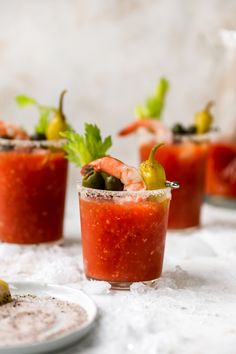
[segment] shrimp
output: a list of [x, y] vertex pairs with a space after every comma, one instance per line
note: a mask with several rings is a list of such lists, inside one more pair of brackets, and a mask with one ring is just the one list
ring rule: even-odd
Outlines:
[[168, 143], [172, 142], [172, 134], [170, 130], [161, 122], [157, 120], [151, 119], [140, 119], [134, 121], [127, 126], [118, 133], [119, 136], [125, 136], [137, 131], [140, 128], [144, 128], [148, 130], [151, 133], [155, 134], [157, 141], [164, 141]]
[[85, 175], [90, 168], [92, 168], [98, 172], [104, 172], [110, 175], [119, 179], [124, 185], [124, 190], [131, 191], [135, 191], [147, 189], [146, 188], [145, 184], [141, 176], [136, 168], [127, 165], [115, 158], [109, 156], [105, 156], [107, 157], [100, 158], [91, 162], [87, 165], [83, 166], [80, 174]]
[[30, 138], [23, 128], [17, 127], [16, 125], [2, 121], [0, 121], [0, 137], [4, 137], [4, 136], [9, 138], [16, 139], [25, 140]]

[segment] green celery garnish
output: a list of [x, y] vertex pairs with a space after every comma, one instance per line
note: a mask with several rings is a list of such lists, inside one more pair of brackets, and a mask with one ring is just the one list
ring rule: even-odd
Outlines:
[[40, 104], [33, 98], [24, 95], [20, 95], [16, 97], [16, 101], [18, 105], [20, 108], [24, 108], [28, 106], [34, 106], [38, 109], [39, 113], [39, 119], [38, 123], [35, 127], [35, 132], [39, 133], [40, 134], [45, 134], [49, 123], [50, 117], [52, 113], [57, 111], [57, 108], [48, 106], [45, 106]]
[[156, 87], [156, 89], [154, 95], [146, 99], [145, 104], [143, 105], [137, 105], [135, 108], [135, 116], [139, 119], [160, 119], [164, 108], [166, 95], [169, 88], [169, 84], [166, 78], [161, 78], [158, 83]]
[[85, 123], [85, 132], [84, 136], [79, 134], [72, 130], [68, 130], [60, 135], [68, 140], [64, 146], [64, 149], [67, 155], [67, 159], [75, 164], [80, 167], [84, 166], [92, 161], [105, 156], [107, 151], [112, 145], [112, 141], [111, 136], [107, 136], [103, 141], [101, 135], [99, 128], [96, 125]]
[[30, 105], [37, 105], [37, 101], [34, 99], [30, 97], [23, 95], [18, 95], [20, 96], [16, 96], [16, 101], [19, 106], [19, 107], [23, 108]]

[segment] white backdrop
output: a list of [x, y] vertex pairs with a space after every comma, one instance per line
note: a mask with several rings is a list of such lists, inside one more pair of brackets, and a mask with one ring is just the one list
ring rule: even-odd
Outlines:
[[[0, 0], [0, 117], [4, 119], [32, 127], [36, 120], [37, 114], [34, 109], [18, 110], [13, 99], [16, 94], [23, 93], [31, 95], [46, 104], [56, 104], [60, 90], [67, 88], [68, 92], [65, 102], [66, 113], [75, 128], [81, 130], [84, 121], [97, 122], [105, 134], [110, 133], [115, 134], [117, 130], [133, 117], [133, 107], [152, 91], [159, 77], [164, 74], [170, 79], [171, 86], [164, 118], [168, 124], [178, 120], [190, 122], [195, 111], [199, 109], [208, 99], [217, 97], [222, 66], [222, 50], [212, 45], [217, 29], [226, 26], [230, 28], [236, 26], [236, 0], [228, 0], [103, 0]], [[119, 157], [135, 161], [134, 137], [122, 141], [115, 139], [113, 153]]]

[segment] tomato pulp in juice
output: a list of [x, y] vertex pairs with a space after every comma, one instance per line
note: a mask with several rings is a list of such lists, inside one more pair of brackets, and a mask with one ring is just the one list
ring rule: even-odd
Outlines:
[[224, 142], [219, 142], [211, 145], [209, 150], [209, 154], [207, 163], [206, 186], [206, 192], [208, 195], [217, 196], [228, 198], [236, 199], [236, 143]]
[[[183, 229], [198, 226], [200, 223], [200, 211], [204, 193], [205, 167], [208, 148], [208, 143], [198, 143], [186, 141], [186, 142], [167, 144], [162, 147], [158, 150], [156, 155], [157, 159], [165, 168], [167, 179], [171, 181], [178, 181], [180, 184], [180, 189], [173, 191], [169, 214], [168, 229]], [[140, 146], [140, 155], [141, 161], [148, 159], [151, 149], [155, 144], [155, 142], [150, 142]]]
[[156, 279], [161, 275], [162, 269], [168, 214], [169, 204], [169, 199], [159, 202], [154, 201], [126, 202], [117, 202], [110, 200], [99, 200], [80, 197], [80, 204], [81, 224], [83, 253], [85, 273], [88, 278], [103, 280], [114, 282], [125, 282], [146, 281]]
[[63, 152], [51, 152], [50, 150], [36, 149], [31, 152], [17, 151], [12, 151], [0, 152], [0, 241], [12, 243], [28, 244], [57, 241], [62, 238], [63, 232], [63, 222], [65, 198], [67, 170], [67, 162], [65, 158]]

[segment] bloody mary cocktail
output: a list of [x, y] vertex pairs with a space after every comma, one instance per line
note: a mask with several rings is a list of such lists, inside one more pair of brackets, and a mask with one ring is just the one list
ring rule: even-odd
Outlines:
[[63, 222], [67, 173], [67, 160], [65, 159], [61, 141], [38, 141], [14, 140], [0, 139], [0, 241], [5, 242], [23, 244], [30, 244], [54, 242], [62, 240], [63, 234]]
[[[178, 181], [181, 187], [179, 190], [173, 191], [169, 214], [168, 229], [184, 229], [199, 226], [200, 222], [200, 212], [204, 194], [205, 167], [208, 148], [208, 142], [196, 142], [187, 137], [185, 137], [175, 143], [167, 144], [158, 150], [156, 157], [158, 161], [162, 164], [165, 169], [167, 179], [171, 181], [174, 180]], [[153, 140], [142, 144], [140, 147], [140, 158], [142, 162], [147, 159], [150, 153], [151, 149], [155, 143]]]
[[104, 191], [87, 188], [79, 186], [80, 213], [83, 255], [85, 272], [87, 278], [92, 279], [108, 281], [112, 284], [114, 288], [128, 288], [131, 282], [150, 281], [160, 277], [162, 270], [167, 224], [168, 217], [169, 203], [171, 196], [171, 192], [169, 188], [161, 189], [152, 191], [148, 190], [135, 192], [127, 191], [115, 192], [117, 191]]
[[207, 163], [206, 184], [206, 188], [207, 200], [212, 203], [218, 205], [222, 205], [231, 207], [236, 207], [236, 142], [223, 142], [217, 142], [211, 145], [209, 152]]
[[119, 136], [126, 136], [137, 131], [145, 134], [147, 136], [142, 136], [142, 142], [139, 148], [140, 160], [143, 161], [147, 160], [153, 146], [158, 143], [165, 143], [165, 146], [158, 150], [155, 156], [156, 161], [164, 167], [167, 180], [172, 181], [177, 181], [181, 186], [180, 190], [173, 192], [173, 199], [170, 208], [168, 227], [170, 229], [184, 229], [199, 226], [200, 222], [200, 211], [204, 193], [205, 167], [209, 140], [214, 118], [211, 112], [214, 101], [208, 101], [204, 108], [195, 113], [193, 123], [189, 126], [177, 121], [171, 129], [161, 122], [161, 115], [165, 102], [165, 97], [169, 86], [168, 82], [165, 78], [161, 78], [155, 90], [154, 94], [146, 99], [143, 105], [136, 106], [135, 111], [136, 119], [118, 132]]

